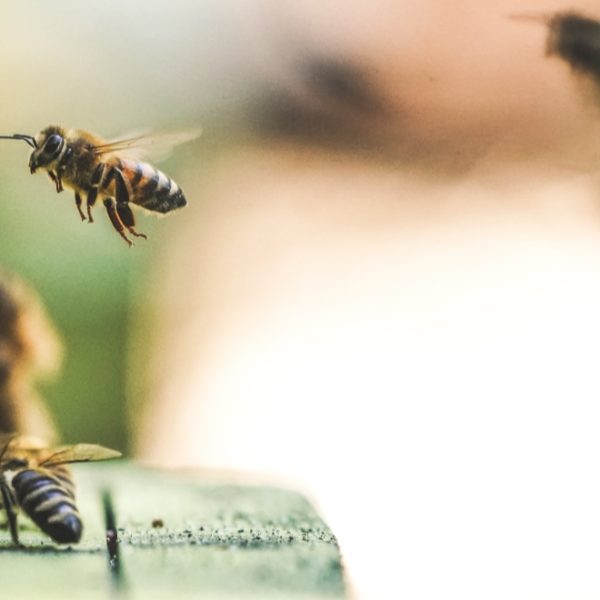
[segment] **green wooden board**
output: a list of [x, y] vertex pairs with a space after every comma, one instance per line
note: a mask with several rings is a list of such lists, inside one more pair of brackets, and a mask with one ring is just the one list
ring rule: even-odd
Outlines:
[[[152, 600], [162, 598], [189, 599], [262, 598], [323, 599], [347, 597], [339, 550], [334, 536], [303, 495], [280, 488], [229, 483], [210, 475], [195, 475], [145, 469], [127, 464], [104, 463], [74, 467], [78, 491], [78, 504], [85, 526], [82, 542], [74, 547], [57, 547], [28, 520], [20, 515], [20, 535], [24, 548], [12, 547], [7, 530], [0, 531], [0, 571], [2, 594], [7, 598], [63, 599], [68, 598]], [[106, 545], [105, 521], [101, 498], [103, 489], [110, 490], [119, 536], [120, 572], [110, 567]]]

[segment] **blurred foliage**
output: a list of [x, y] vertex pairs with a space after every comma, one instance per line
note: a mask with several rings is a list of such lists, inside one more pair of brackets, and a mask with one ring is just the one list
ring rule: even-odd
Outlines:
[[50, 181], [39, 176], [29, 179], [26, 168], [26, 147], [13, 147], [15, 155], [23, 154], [21, 167], [8, 161], [1, 167], [0, 196], [2, 235], [0, 239], [1, 266], [23, 277], [39, 293], [60, 333], [66, 350], [63, 369], [56, 381], [44, 384], [42, 391], [57, 422], [62, 437], [69, 441], [92, 441], [123, 449], [127, 449], [124, 388], [128, 307], [128, 284], [132, 270], [140, 263], [141, 244], [131, 252], [110, 229], [101, 206], [96, 207], [96, 224], [80, 223], [69, 191], [57, 196]]
[[[98, 443], [127, 452], [133, 443], [132, 434], [139, 425], [136, 419], [144, 408], [145, 398], [128, 398], [131, 361], [140, 363], [153, 339], [152, 323], [140, 318], [149, 302], [146, 286], [147, 280], [161, 276], [155, 265], [183, 215], [179, 212], [162, 220], [143, 212], [137, 212], [138, 230], [148, 234], [149, 240], [135, 240], [134, 248], [129, 248], [113, 229], [101, 203], [94, 208], [94, 223], [81, 222], [70, 190], [57, 194], [51, 181], [41, 171], [30, 177], [27, 166], [29, 148], [23, 143], [10, 141], [0, 165], [0, 261], [0, 267], [18, 275], [37, 291], [61, 337], [65, 352], [62, 370], [55, 380], [40, 383], [40, 389], [57, 424], [61, 438], [67, 442], [84, 441]], [[197, 173], [206, 173], [213, 168], [214, 159], [223, 149], [220, 142], [205, 134], [197, 147], [210, 148], [210, 156], [204, 156], [200, 165], [193, 143], [179, 150], [176, 157], [161, 164], [161, 168], [181, 181], [179, 175], [192, 169]], [[190, 189], [187, 196], [195, 205], [204, 200], [198, 190]], [[132, 324], [144, 327], [131, 339]]]
[[[255, 10], [249, 6], [239, 12], [213, 1], [199, 5], [191, 0], [149, 3], [139, 0], [124, 4], [115, 0], [88, 6], [72, 0], [60, 0], [52, 5], [36, 0], [31, 5], [15, 4], [5, 8], [0, 26], [0, 71], [9, 85], [0, 90], [0, 133], [34, 133], [51, 123], [84, 128], [109, 138], [141, 130], [156, 131], [203, 126], [203, 139], [180, 150], [160, 168], [177, 180], [194, 206], [203, 200], [201, 189], [192, 189], [184, 174], [192, 171], [202, 179], [213, 167], [217, 153], [240, 137], [239, 110], [253, 93], [248, 83], [256, 73], [248, 53], [247, 22]], [[128, 398], [131, 354], [142, 354], [153, 338], [152, 322], [143, 322], [133, 341], [129, 336], [132, 323], [146, 305], [145, 282], [161, 276], [155, 266], [183, 215], [160, 220], [138, 212], [138, 229], [149, 235], [149, 241], [138, 240], [130, 250], [113, 230], [100, 203], [95, 207], [95, 224], [81, 223], [70, 191], [57, 195], [50, 180], [40, 173], [30, 177], [27, 164], [30, 149], [23, 142], [3, 140], [0, 147], [0, 266], [19, 275], [38, 292], [66, 347], [63, 368], [57, 379], [40, 386], [64, 440], [94, 442], [128, 451], [138, 418], [146, 398]]]

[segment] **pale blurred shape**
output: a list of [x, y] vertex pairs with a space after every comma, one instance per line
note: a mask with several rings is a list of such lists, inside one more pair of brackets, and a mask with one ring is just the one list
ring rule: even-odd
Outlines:
[[271, 139], [223, 158], [209, 182], [188, 172], [189, 187], [207, 201], [192, 205], [170, 249], [156, 261], [145, 298], [154, 299], [142, 324], [155, 323], [158, 331], [151, 344], [140, 329], [136, 345], [146, 378], [132, 382], [132, 395], [149, 402], [145, 424], [139, 431], [140, 456], [154, 463], [240, 469], [269, 473], [309, 490], [338, 536], [349, 575], [359, 598], [522, 598], [595, 597], [600, 591], [597, 579], [600, 487], [594, 476], [600, 454], [597, 361], [600, 344], [600, 234], [597, 185], [581, 174], [597, 162], [597, 118], [564, 64], [544, 57], [544, 28], [508, 20], [523, 5], [462, 2], [446, 6], [379, 3], [372, 13], [359, 1], [357, 11], [335, 20], [341, 6], [285, 5], [305, 36], [306, 61], [327, 57], [360, 66], [386, 109], [372, 120], [311, 88], [285, 59], [265, 70], [287, 95], [332, 120], [345, 113], [349, 132], [378, 150], [354, 155], [288, 139], [285, 144]]
[[512, 182], [475, 180], [442, 185], [428, 184], [405, 173], [306, 156], [280, 149], [276, 158], [269, 152], [231, 161], [209, 191], [214, 202], [196, 211], [155, 274], [162, 322], [155, 353], [147, 367], [156, 387], [150, 417], [140, 439], [141, 456], [154, 463], [242, 469], [270, 473], [295, 481], [310, 491], [339, 537], [350, 575], [360, 598], [505, 597], [589, 597], [600, 590], [597, 580], [600, 486], [595, 475], [600, 454], [597, 361], [600, 344], [600, 237], [592, 186], [584, 179]]

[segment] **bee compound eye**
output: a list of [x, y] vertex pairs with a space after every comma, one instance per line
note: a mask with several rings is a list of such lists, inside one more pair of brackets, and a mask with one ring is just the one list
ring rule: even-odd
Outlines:
[[57, 134], [53, 134], [48, 138], [44, 147], [44, 152], [48, 154], [52, 154], [56, 152], [61, 144], [62, 138]]

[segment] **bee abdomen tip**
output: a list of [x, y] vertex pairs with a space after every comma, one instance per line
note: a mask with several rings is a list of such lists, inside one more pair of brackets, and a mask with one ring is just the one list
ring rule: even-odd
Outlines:
[[50, 526], [46, 526], [46, 531], [52, 538], [55, 542], [63, 544], [73, 543], [78, 543], [82, 537], [83, 527], [81, 520], [77, 514], [73, 512], [63, 516], [62, 518], [54, 523]]

